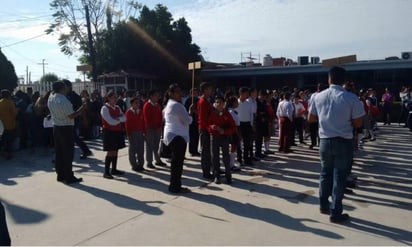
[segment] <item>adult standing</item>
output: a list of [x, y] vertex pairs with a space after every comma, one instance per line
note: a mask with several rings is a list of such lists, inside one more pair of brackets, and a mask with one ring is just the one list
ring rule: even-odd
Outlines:
[[211, 173], [212, 160], [211, 159], [211, 141], [210, 134], [208, 131], [209, 119], [211, 112], [213, 109], [212, 105], [210, 101], [210, 96], [211, 98], [213, 87], [207, 82], [202, 82], [200, 85], [200, 89], [202, 94], [197, 104], [199, 134], [201, 146], [201, 169], [202, 167], [203, 178], [208, 179], [214, 179], [214, 177]]
[[193, 120], [191, 116], [194, 107], [192, 104], [189, 108], [189, 114], [180, 100], [182, 100], [182, 93], [180, 87], [176, 84], [171, 84], [168, 89], [169, 99], [164, 110], [165, 127], [164, 130], [164, 143], [170, 147], [172, 157], [171, 160], [171, 171], [170, 182], [168, 190], [172, 193], [186, 193], [191, 191], [188, 188], [182, 187], [181, 178], [183, 170], [183, 165], [187, 143], [189, 140], [189, 125]]
[[17, 109], [11, 97], [10, 91], [6, 89], [1, 90], [0, 109], [0, 119], [3, 124], [4, 129], [3, 134], [1, 138], [0, 148], [4, 146], [4, 154], [6, 159], [12, 159], [12, 144], [14, 140], [16, 132], [17, 120], [16, 121], [17, 113]]
[[402, 122], [404, 124], [403, 127], [407, 127], [407, 123], [408, 111], [406, 108], [406, 105], [408, 101], [409, 94], [409, 90], [406, 86], [402, 86], [401, 91], [400, 89], [399, 95], [401, 102], [400, 106], [401, 108], [400, 114], [399, 116], [398, 125], [400, 126]]
[[[330, 221], [334, 223], [341, 223], [349, 219], [349, 214], [342, 214], [343, 209], [342, 204], [347, 176], [349, 175], [353, 154], [353, 128], [360, 128], [365, 113], [361, 103], [355, 95], [347, 91], [341, 86], [344, 82], [345, 78], [345, 69], [338, 67], [334, 67], [329, 70], [329, 88], [321, 92], [314, 98], [309, 110], [308, 121], [319, 121], [320, 148], [319, 148], [321, 168], [319, 193], [320, 207], [320, 213], [330, 215]], [[331, 205], [329, 199], [330, 195], [332, 199]]]
[[66, 183], [67, 184], [81, 182], [83, 178], [76, 178], [73, 173], [72, 169], [72, 165], [74, 153], [74, 119], [82, 114], [83, 110], [85, 109], [85, 105], [80, 106], [77, 111], [73, 111], [73, 106], [66, 96], [68, 89], [63, 81], [55, 81], [52, 86], [53, 92], [48, 99], [48, 106], [53, 122], [53, 131], [55, 150], [55, 167], [57, 175], [57, 181]]
[[[82, 151], [82, 153], [80, 157], [82, 159], [86, 159], [87, 157], [92, 155], [92, 153], [85, 142], [84, 141], [80, 139], [79, 135], [81, 122], [79, 117], [74, 118], [74, 128], [73, 132], [74, 136], [74, 140], [76, 144]], [[81, 97], [77, 93], [72, 90], [72, 84], [69, 80], [63, 79], [62, 81], [64, 82], [67, 88], [67, 92], [66, 96], [73, 106], [73, 111], [77, 111], [82, 104], [82, 100]]]
[[[126, 121], [126, 117], [123, 113], [120, 107], [116, 104], [118, 98], [117, 94], [113, 91], [109, 91], [106, 96], [106, 102], [101, 109], [102, 122], [103, 132], [103, 150], [107, 152], [105, 159], [105, 169], [103, 177], [109, 179], [113, 179], [113, 175], [122, 175], [125, 173], [117, 169], [118, 150], [125, 147], [125, 143], [121, 123], [124, 123]], [[110, 166], [112, 167], [110, 172]]]
[[152, 163], [154, 155], [156, 162], [156, 166], [166, 166], [166, 164], [161, 161], [158, 151], [161, 137], [162, 129], [162, 109], [160, 104], [158, 103], [160, 95], [157, 90], [151, 90], [149, 93], [149, 100], [144, 103], [143, 110], [143, 114], [145, 126], [146, 144], [146, 167], [154, 169], [155, 167]]

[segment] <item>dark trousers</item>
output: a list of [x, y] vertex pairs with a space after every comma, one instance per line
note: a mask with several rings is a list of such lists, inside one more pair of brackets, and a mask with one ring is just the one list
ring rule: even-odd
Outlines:
[[5, 211], [2, 203], [0, 200], [0, 246], [10, 246], [11, 244], [11, 240], [9, 234], [7, 225]]
[[311, 146], [315, 146], [317, 145], [318, 135], [319, 127], [318, 122], [311, 122], [310, 124], [309, 122], [309, 127], [311, 142]]
[[199, 130], [201, 146], [201, 163], [202, 171], [204, 176], [208, 174], [210, 174], [211, 166], [211, 144], [210, 133], [206, 130], [201, 130], [203, 129]]
[[268, 135], [268, 128], [269, 128], [267, 124], [258, 124], [260, 125], [256, 125], [255, 140], [255, 156], [261, 156], [262, 154], [262, 146], [264, 137]]
[[219, 178], [220, 174], [220, 148], [222, 151], [222, 157], [223, 163], [225, 167], [225, 171], [226, 177], [230, 178], [231, 176], [230, 162], [229, 149], [229, 136], [212, 136], [211, 139], [212, 157], [212, 161], [214, 169], [214, 176]]
[[189, 127], [189, 153], [194, 154], [198, 153], [199, 135], [198, 123], [192, 122]]
[[58, 178], [64, 180], [69, 180], [74, 177], [72, 169], [72, 164], [74, 153], [74, 126], [54, 126], [53, 131], [55, 147], [55, 168]]
[[291, 132], [291, 126], [292, 124], [289, 118], [287, 117], [280, 117], [279, 122], [279, 131], [280, 129], [279, 137], [279, 150], [284, 151], [286, 151], [290, 149], [290, 142], [291, 136], [290, 138]]
[[16, 130], [14, 129], [12, 130], [4, 130], [2, 137], [1, 136], [0, 149], [2, 146], [6, 154], [10, 154], [12, 151], [12, 146], [15, 139], [16, 134]]
[[183, 170], [183, 166], [186, 149], [187, 144], [183, 137], [179, 136], [176, 136], [169, 145], [172, 154], [171, 163], [171, 173], [170, 180], [169, 191], [174, 192], [179, 192], [182, 186], [181, 181], [182, 174]]
[[299, 138], [299, 142], [302, 143], [303, 141], [303, 129], [304, 119], [299, 117], [300, 118], [294, 118], [293, 122], [292, 123], [292, 131], [291, 142], [294, 143], [295, 141], [296, 131], [298, 134]]
[[77, 128], [73, 128], [74, 140], [75, 144], [82, 150], [82, 153], [87, 153], [91, 152], [90, 149], [89, 149], [84, 141], [80, 139], [79, 134], [79, 128], [75, 127]]
[[241, 145], [238, 146], [237, 154], [238, 158], [238, 161], [241, 162], [242, 160], [242, 153], [243, 155], [243, 159], [245, 163], [250, 163], [252, 158], [251, 156], [252, 152], [252, 127], [250, 123], [251, 122], [240, 122], [240, 128], [239, 126], [241, 138], [243, 143], [243, 151]]

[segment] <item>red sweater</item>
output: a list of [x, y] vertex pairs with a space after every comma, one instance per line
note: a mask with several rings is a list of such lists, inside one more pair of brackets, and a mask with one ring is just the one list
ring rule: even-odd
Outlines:
[[141, 111], [138, 113], [131, 109], [128, 109], [126, 112], [126, 118], [125, 127], [127, 135], [129, 135], [134, 131], [144, 131], [145, 129], [143, 114]]
[[[236, 131], [236, 126], [232, 116], [231, 115], [227, 110], [224, 110], [220, 116], [219, 111], [213, 110], [210, 115], [209, 120], [208, 131], [214, 136], [223, 136], [221, 135], [228, 136], [234, 134]], [[217, 127], [224, 128], [224, 132], [225, 133], [221, 134], [216, 130], [213, 129]]]
[[144, 123], [146, 128], [155, 129], [160, 129], [162, 126], [162, 110], [160, 105], [158, 104], [153, 105], [148, 101], [146, 101], [143, 107], [143, 111]]
[[208, 129], [209, 121], [209, 117], [213, 109], [212, 104], [206, 99], [202, 96], [199, 100], [197, 104], [198, 120], [198, 126], [200, 130], [206, 130]]
[[[102, 127], [105, 129], [112, 131], [121, 131], [122, 129], [121, 123], [118, 124], [114, 126], [109, 124], [103, 117], [102, 120]], [[110, 116], [115, 119], [119, 117], [120, 117], [121, 111], [120, 107], [116, 105], [115, 106], [114, 108], [113, 108], [109, 106], [105, 105], [102, 107], [107, 107], [109, 110]]]

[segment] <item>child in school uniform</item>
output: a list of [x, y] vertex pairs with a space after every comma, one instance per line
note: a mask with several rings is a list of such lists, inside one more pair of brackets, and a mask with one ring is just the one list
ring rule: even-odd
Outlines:
[[131, 107], [126, 111], [126, 118], [125, 127], [129, 142], [129, 148], [128, 152], [130, 165], [132, 166], [132, 170], [137, 171], [135, 172], [140, 172], [145, 170], [143, 166], [144, 162], [144, 135], [145, 127], [143, 115], [143, 111], [140, 110], [140, 103], [139, 99], [135, 97], [130, 100]]
[[235, 160], [237, 156], [237, 149], [240, 143], [240, 129], [239, 131], [240, 122], [237, 111], [235, 110], [238, 106], [238, 99], [234, 96], [230, 96], [230, 97], [226, 99], [226, 107], [227, 109], [231, 115], [234, 121], [236, 126], [236, 130], [230, 137], [230, 166], [232, 171], [240, 171], [240, 164], [239, 166], [235, 165]]
[[220, 154], [220, 148], [222, 151], [223, 162], [225, 166], [225, 175], [227, 183], [230, 184], [232, 183], [232, 179], [230, 166], [229, 145], [230, 136], [236, 131], [236, 126], [232, 116], [225, 107], [225, 103], [223, 97], [216, 97], [214, 105], [214, 108], [211, 113], [209, 119], [208, 131], [209, 131], [211, 135], [212, 165], [213, 163], [215, 181], [216, 185], [221, 183], [220, 176], [220, 164], [219, 160]]

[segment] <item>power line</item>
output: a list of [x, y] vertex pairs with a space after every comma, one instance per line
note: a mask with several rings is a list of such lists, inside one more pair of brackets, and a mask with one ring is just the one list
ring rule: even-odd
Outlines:
[[46, 33], [42, 34], [23, 40], [13, 43], [0, 47], [0, 49], [3, 48], [8, 48], [8, 47], [16, 45], [24, 42], [38, 38], [42, 36], [47, 35]]

